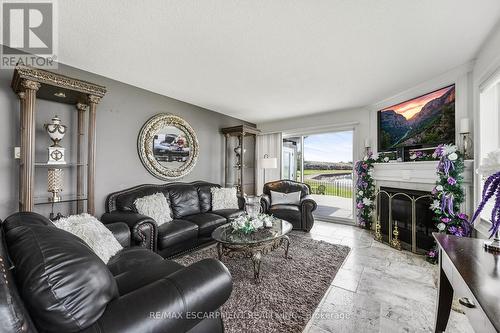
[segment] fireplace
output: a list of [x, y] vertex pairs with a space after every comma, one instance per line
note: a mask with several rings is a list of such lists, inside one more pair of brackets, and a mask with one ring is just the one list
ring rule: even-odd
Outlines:
[[429, 192], [397, 188], [385, 187], [381, 187], [377, 195], [377, 220], [379, 221], [381, 241], [385, 242], [397, 247], [399, 245], [393, 232], [397, 229], [397, 238], [400, 242], [401, 248], [417, 253], [423, 253], [431, 249], [434, 243], [433, 241], [432, 232], [436, 231], [433, 220], [433, 212], [429, 208], [433, 199]]

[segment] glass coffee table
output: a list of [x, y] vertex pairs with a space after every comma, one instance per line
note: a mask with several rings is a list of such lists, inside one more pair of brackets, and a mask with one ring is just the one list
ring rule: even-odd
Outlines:
[[262, 228], [249, 234], [245, 234], [241, 232], [233, 230], [230, 223], [221, 226], [214, 230], [211, 237], [217, 242], [217, 246], [219, 261], [224, 256], [231, 258], [251, 258], [253, 264], [254, 278], [258, 283], [260, 280], [260, 268], [262, 256], [276, 249], [281, 246], [284, 246], [284, 257], [289, 259], [288, 252], [290, 243], [290, 239], [287, 235], [292, 229], [291, 223], [280, 219], [275, 219], [271, 228]]

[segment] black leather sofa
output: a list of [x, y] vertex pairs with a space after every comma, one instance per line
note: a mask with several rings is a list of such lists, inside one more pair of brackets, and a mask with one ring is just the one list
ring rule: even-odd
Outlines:
[[[112, 193], [107, 196], [105, 204], [106, 213], [101, 216], [102, 223], [124, 222], [130, 227], [133, 243], [139, 246], [147, 248], [167, 258], [207, 243], [212, 242], [211, 234], [213, 230], [219, 226], [229, 222], [229, 220], [243, 213], [244, 199], [238, 197], [239, 209], [228, 209], [213, 211], [211, 203], [211, 187], [219, 187], [221, 185], [200, 181], [189, 183], [176, 182], [158, 185], [145, 184]], [[164, 193], [170, 204], [174, 220], [158, 227], [156, 223], [152, 218], [137, 213], [134, 202], [138, 198], [159, 192]]]
[[[294, 229], [298, 230], [309, 231], [313, 227], [314, 221], [313, 211], [318, 207], [316, 203], [310, 194], [310, 186], [307, 184], [289, 180], [279, 180], [264, 184], [263, 193], [261, 200], [262, 211], [267, 214], [271, 214], [276, 217], [286, 220], [292, 224]], [[284, 193], [288, 193], [301, 191], [301, 198], [299, 206], [293, 205], [273, 204], [271, 198], [271, 190], [277, 192]]]
[[[107, 265], [95, 255], [81, 239], [63, 230], [58, 229], [47, 219], [38, 214], [25, 212], [12, 215], [2, 223], [0, 234], [0, 331], [10, 333], [31, 332], [141, 333], [188, 332], [192, 333], [223, 332], [223, 324], [218, 309], [229, 297], [232, 290], [231, 277], [226, 267], [216, 259], [206, 259], [187, 267], [165, 259], [144, 248], [125, 248], [111, 258]], [[128, 226], [117, 224], [109, 229], [118, 233], [121, 244], [127, 246]]]

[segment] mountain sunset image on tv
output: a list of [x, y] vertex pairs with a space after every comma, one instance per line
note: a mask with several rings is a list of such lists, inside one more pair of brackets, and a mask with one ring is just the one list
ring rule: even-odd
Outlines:
[[378, 112], [378, 151], [389, 151], [404, 147], [413, 147], [418, 148], [433, 147], [443, 143], [454, 143], [455, 139], [455, 85], [451, 85], [421, 96], [384, 109]]

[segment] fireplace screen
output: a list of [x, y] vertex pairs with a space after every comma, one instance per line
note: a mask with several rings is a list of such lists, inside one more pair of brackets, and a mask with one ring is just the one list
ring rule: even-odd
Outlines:
[[396, 248], [403, 248], [411, 251], [415, 253], [423, 253], [432, 248], [433, 244], [432, 232], [436, 231], [433, 221], [433, 212], [429, 208], [432, 201], [432, 196], [426, 192], [394, 188], [390, 188], [382, 187], [377, 193], [377, 217], [375, 238], [380, 241], [385, 242]]

